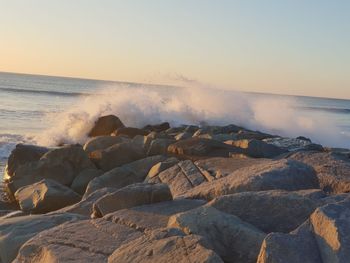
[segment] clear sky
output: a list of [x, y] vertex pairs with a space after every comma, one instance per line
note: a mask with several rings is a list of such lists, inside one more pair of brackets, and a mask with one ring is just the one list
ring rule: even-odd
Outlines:
[[194, 80], [204, 83], [238, 90], [346, 98], [350, 98], [350, 1], [344, 0], [172, 0], [0, 0], [0, 71], [93, 78], [126, 81], [174, 84]]

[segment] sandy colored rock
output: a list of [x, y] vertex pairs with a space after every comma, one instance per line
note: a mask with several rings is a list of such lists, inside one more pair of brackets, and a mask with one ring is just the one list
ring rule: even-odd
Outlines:
[[99, 136], [91, 138], [85, 143], [85, 144], [83, 148], [88, 154], [97, 150], [103, 150], [108, 148], [116, 144], [124, 142], [130, 141], [130, 139], [126, 137], [121, 136], [115, 137], [117, 136]]
[[16, 200], [20, 206], [21, 210], [25, 212], [36, 213], [45, 213], [57, 210], [66, 206], [71, 205], [80, 201], [81, 197], [71, 189], [53, 180], [45, 179], [41, 181], [31, 185], [25, 186], [21, 188], [16, 191], [15, 196]]
[[92, 216], [95, 218], [97, 217], [101, 217], [109, 213], [117, 211], [123, 209], [142, 205], [167, 201], [172, 200], [172, 196], [170, 190], [168, 186], [164, 184], [152, 184], [140, 183], [127, 186], [113, 193], [107, 194], [96, 201], [93, 206], [93, 212]]
[[229, 194], [251, 191], [261, 191], [279, 189], [289, 191], [293, 191], [307, 189], [315, 189], [319, 188], [318, 180], [314, 170], [309, 166], [297, 161], [282, 159], [280, 160], [272, 161], [242, 168], [223, 178], [210, 182], [204, 183], [188, 191], [184, 196], [188, 198], [202, 199], [211, 200], [216, 197]]
[[87, 186], [91, 180], [92, 180], [97, 177], [98, 177], [103, 174], [103, 171], [102, 170], [94, 169], [88, 169], [84, 170], [77, 175], [73, 181], [71, 187], [75, 192], [81, 195], [82, 195], [85, 193]]
[[179, 162], [180, 161], [176, 158], [172, 157], [165, 160], [154, 165], [150, 170], [147, 176], [146, 180], [156, 177], [159, 173], [173, 166]]
[[264, 238], [265, 234], [253, 226], [240, 220], [239, 218], [222, 212], [212, 207], [200, 207], [195, 209], [172, 216], [169, 220], [168, 227], [176, 227], [188, 234], [194, 234], [203, 236], [209, 243], [215, 252], [226, 262], [240, 262], [244, 263], [255, 262], [259, 253], [260, 248]]
[[124, 125], [118, 117], [113, 115], [106, 115], [108, 116], [103, 116], [99, 118], [98, 118], [90, 132], [88, 134], [89, 137], [94, 137], [98, 136], [109, 135], [114, 131], [119, 128], [124, 127]]

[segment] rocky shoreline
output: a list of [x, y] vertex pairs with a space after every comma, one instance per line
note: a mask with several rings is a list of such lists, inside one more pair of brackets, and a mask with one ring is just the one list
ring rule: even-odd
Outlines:
[[116, 115], [101, 116], [90, 131], [85, 131], [89, 138], [84, 145], [63, 145], [53, 148], [18, 144], [9, 157], [4, 176], [4, 186], [9, 200], [0, 203], [0, 262], [159, 262], [201, 262], [316, 263], [349, 262], [350, 254], [350, 150], [326, 148], [303, 137], [292, 139], [250, 130], [232, 124], [225, 126], [190, 126], [170, 127], [169, 123], [147, 126], [141, 129], [126, 126]]

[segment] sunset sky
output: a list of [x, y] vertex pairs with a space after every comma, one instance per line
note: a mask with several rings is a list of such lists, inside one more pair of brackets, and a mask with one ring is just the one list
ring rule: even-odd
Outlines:
[[346, 0], [240, 0], [127, 0], [123, 1], [111, 0], [0, 0], [0, 71], [138, 82], [175, 84], [202, 83], [225, 88], [250, 91], [345, 98], [350, 98], [350, 1]]

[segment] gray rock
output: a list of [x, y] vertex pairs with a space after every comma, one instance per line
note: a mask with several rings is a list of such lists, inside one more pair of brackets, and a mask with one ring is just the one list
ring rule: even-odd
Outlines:
[[145, 180], [146, 180], [146, 182], [151, 179], [155, 177], [161, 172], [173, 166], [179, 162], [180, 161], [176, 158], [172, 157], [165, 160], [154, 165], [150, 170]]
[[73, 181], [71, 187], [75, 192], [81, 195], [82, 195], [85, 193], [87, 186], [91, 180], [92, 180], [97, 177], [98, 177], [103, 174], [103, 171], [102, 170], [94, 169], [88, 169], [84, 170], [77, 175]]
[[175, 140], [173, 139], [156, 139], [152, 141], [151, 141], [147, 154], [148, 156], [161, 154], [165, 154], [167, 153], [167, 149], [169, 145], [175, 142]]
[[113, 136], [98, 136], [96, 137], [90, 138], [85, 144], [83, 148], [89, 154], [92, 152], [99, 150], [103, 150], [108, 148], [114, 145], [119, 143], [131, 141], [130, 140], [128, 137], [118, 136], [119, 137]]
[[119, 128], [124, 127], [124, 125], [120, 120], [119, 118], [113, 115], [106, 115], [108, 116], [103, 116], [99, 118], [98, 118], [90, 132], [88, 134], [89, 137], [93, 137], [105, 135], [109, 135], [114, 131]]
[[141, 129], [130, 127], [122, 127], [117, 129], [111, 134], [114, 136], [128, 136], [129, 138], [133, 138], [138, 135], [140, 135], [145, 136], [149, 134], [149, 131], [148, 131]]

